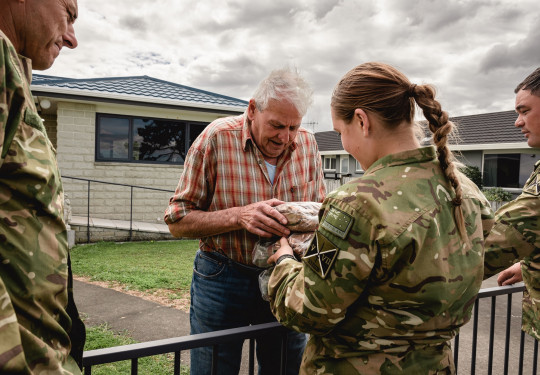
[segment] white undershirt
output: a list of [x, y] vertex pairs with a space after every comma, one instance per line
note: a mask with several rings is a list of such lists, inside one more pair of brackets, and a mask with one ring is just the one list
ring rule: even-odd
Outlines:
[[275, 175], [276, 169], [276, 165], [273, 165], [269, 163], [265, 160], [265, 163], [267, 167], [267, 169], [271, 183], [273, 184], [274, 182]]

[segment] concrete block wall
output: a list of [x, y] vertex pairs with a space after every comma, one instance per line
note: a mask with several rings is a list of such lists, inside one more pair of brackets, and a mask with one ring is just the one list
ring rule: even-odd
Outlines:
[[[175, 189], [183, 167], [176, 165], [100, 162], [95, 162], [96, 122], [96, 105], [70, 102], [59, 102], [57, 116], [57, 142], [58, 160], [63, 179], [64, 189], [70, 201], [73, 216], [87, 216], [88, 194], [88, 182], [68, 179], [66, 176], [77, 177], [105, 182], [154, 188], [168, 190], [165, 192], [139, 189], [135, 188], [133, 194], [133, 221], [155, 222], [162, 222], [164, 212]], [[120, 220], [130, 220], [130, 208], [131, 200], [129, 187], [90, 183], [90, 216], [107, 219]]]

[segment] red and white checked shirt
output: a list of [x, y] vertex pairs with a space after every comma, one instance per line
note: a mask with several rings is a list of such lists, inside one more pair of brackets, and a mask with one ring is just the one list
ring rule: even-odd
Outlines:
[[[284, 152], [277, 163], [274, 184], [270, 181], [263, 156], [254, 143], [245, 115], [218, 119], [209, 124], [194, 142], [188, 152], [178, 186], [165, 213], [165, 223], [173, 223], [181, 219], [193, 210], [217, 211], [275, 198], [285, 201], [314, 201], [321, 202], [325, 196], [321, 159], [314, 135], [303, 128], [299, 129], [294, 142]], [[251, 265], [252, 250], [259, 237], [244, 230], [239, 230], [200, 239], [200, 248], [204, 251], [217, 251], [240, 263]]]

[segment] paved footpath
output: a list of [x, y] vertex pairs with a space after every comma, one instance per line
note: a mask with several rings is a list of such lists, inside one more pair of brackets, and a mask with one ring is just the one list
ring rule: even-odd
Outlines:
[[[130, 337], [139, 342], [143, 342], [185, 336], [189, 335], [190, 330], [189, 323], [189, 314], [178, 309], [165, 306], [117, 291], [76, 280], [74, 280], [74, 298], [80, 314], [85, 317], [86, 326], [95, 326], [106, 322], [112, 330], [116, 332], [127, 331]], [[248, 375], [248, 360], [247, 340], [244, 346], [242, 363], [239, 375]], [[181, 364], [189, 367], [189, 351], [183, 351], [181, 357]]]

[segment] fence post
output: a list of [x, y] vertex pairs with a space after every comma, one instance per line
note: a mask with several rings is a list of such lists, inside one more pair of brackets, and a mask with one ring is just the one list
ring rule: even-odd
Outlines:
[[132, 239], [132, 225], [133, 219], [132, 221], [133, 213], [133, 191], [134, 187], [132, 185], [130, 188], [130, 226], [129, 237], [129, 241], [133, 240]]
[[92, 181], [88, 180], [88, 184], [87, 203], [87, 243], [90, 243], [90, 200], [90, 196], [91, 182]]

